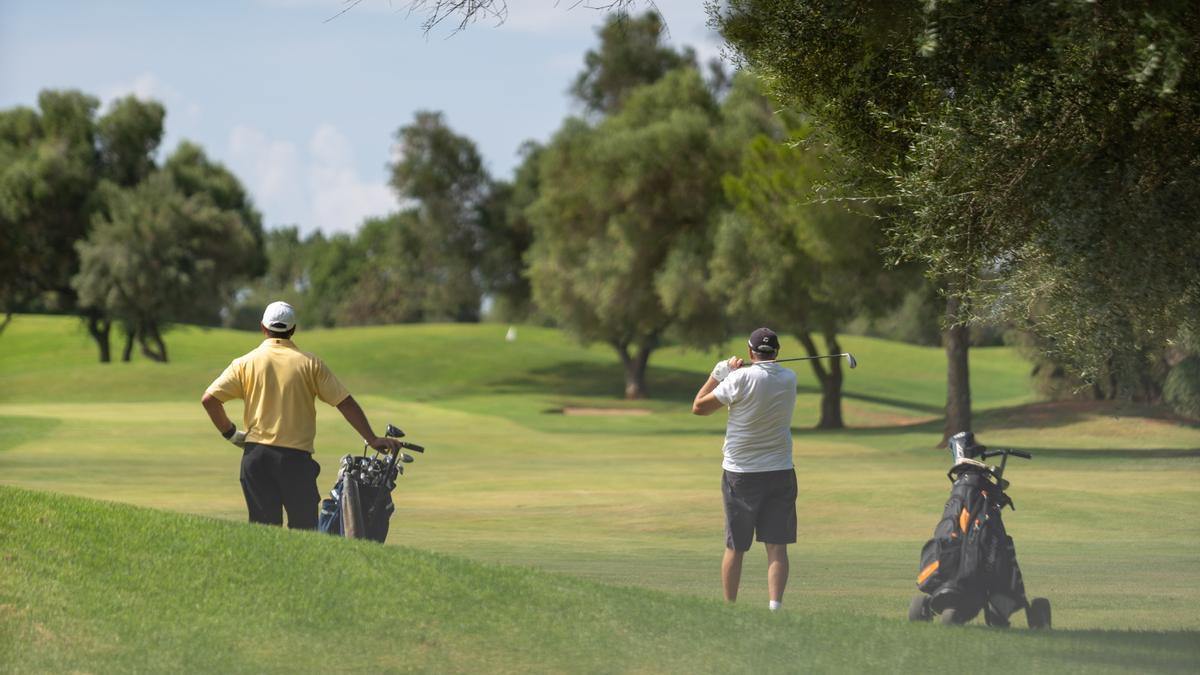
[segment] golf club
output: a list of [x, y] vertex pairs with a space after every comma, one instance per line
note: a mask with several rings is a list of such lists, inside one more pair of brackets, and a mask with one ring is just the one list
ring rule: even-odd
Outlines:
[[835, 354], [792, 358], [784, 359], [778, 359], [773, 361], [757, 362], [755, 363], [776, 363], [819, 359], [828, 358], [837, 358], [846, 357], [848, 361], [848, 365], [852, 369], [856, 368], [857, 362], [853, 355], [849, 353]]

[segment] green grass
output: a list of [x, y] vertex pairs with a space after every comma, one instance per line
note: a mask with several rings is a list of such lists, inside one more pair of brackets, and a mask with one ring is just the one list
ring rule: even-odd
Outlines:
[[[920, 546], [929, 536], [948, 492], [946, 452], [939, 449], [945, 361], [941, 351], [852, 336], [844, 341], [861, 365], [846, 375], [846, 431], [813, 432], [818, 395], [804, 363], [794, 429], [800, 490], [800, 541], [793, 549], [786, 618], [765, 616], [765, 557], [757, 550], [748, 555], [739, 608], [721, 608], [717, 567], [722, 546], [719, 470], [723, 416], [690, 416], [690, 400], [718, 356], [742, 351], [736, 340], [718, 354], [663, 348], [651, 361], [649, 402], [621, 402], [622, 374], [610, 349], [580, 347], [558, 331], [520, 326], [517, 342], [504, 341], [506, 327], [486, 324], [385, 327], [301, 332], [297, 344], [322, 356], [363, 404], [376, 427], [392, 420], [429, 449], [401, 480], [389, 546], [366, 549], [406, 567], [427, 559], [484, 573], [464, 604], [510, 624], [499, 635], [532, 631], [550, 620], [487, 587], [492, 576], [512, 574], [547, 589], [579, 587], [626, 604], [670, 607], [658, 633], [622, 613], [630, 629], [607, 634], [595, 650], [614, 654], [609, 661], [561, 661], [576, 635], [546, 644], [515, 640], [525, 656], [501, 649], [494, 668], [454, 660], [446, 636], [438, 646], [378, 647], [360, 663], [367, 670], [407, 667], [387, 656], [416, 651], [432, 654], [417, 670], [687, 671], [706, 651], [683, 634], [737, 621], [771, 645], [786, 645], [787, 662], [751, 651], [748, 662], [774, 670], [916, 670], [937, 649], [949, 650], [963, 632], [904, 624]], [[1138, 671], [1200, 665], [1194, 648], [1200, 634], [1200, 526], [1192, 516], [1200, 505], [1200, 430], [1148, 411], [1103, 405], [1037, 403], [1027, 384], [1028, 366], [1009, 349], [973, 349], [971, 361], [977, 432], [985, 444], [1030, 449], [1036, 459], [1009, 465], [1017, 511], [1005, 514], [1031, 594], [1049, 596], [1054, 604], [1056, 636], [1034, 636], [1025, 631], [965, 633], [995, 655], [1027, 653], [1026, 670], [1060, 670], [1070, 665]], [[168, 334], [172, 363], [98, 364], [86, 333], [69, 318], [19, 316], [0, 337], [0, 485], [93, 498], [227, 521], [245, 520], [236, 450], [219, 439], [198, 404], [199, 395], [227, 362], [257, 344], [255, 334], [184, 327]], [[276, 546], [318, 546], [311, 555], [346, 555], [354, 544], [195, 518], [197, 540], [247, 536], [248, 560], [276, 559]], [[72, 622], [106, 624], [108, 609], [39, 599], [0, 579], [0, 611], [52, 616], [70, 634]], [[328, 491], [340, 455], [357, 449], [354, 433], [331, 408], [320, 406], [316, 457], [325, 469], [318, 483]], [[116, 623], [96, 644], [129, 640], [166, 620], [158, 595], [134, 601], [142, 628]], [[76, 555], [97, 545], [65, 526], [40, 545], [0, 537], [3, 554], [43, 545]], [[273, 670], [274, 647], [223, 652], [210, 670]], [[72, 664], [95, 655], [83, 647], [35, 646], [22, 657], [31, 670], [59, 670], [46, 649]], [[47, 576], [46, 598], [67, 596], [85, 582], [102, 603], [108, 571], [97, 578]], [[302, 625], [292, 630], [265, 622], [258, 642], [306, 643], [325, 628]], [[199, 618], [218, 639], [248, 624], [201, 604]], [[340, 605], [320, 569], [305, 602], [323, 614]], [[560, 414], [568, 406], [646, 408], [646, 416], [584, 417]], [[158, 666], [111, 646], [111, 670], [160, 670]], [[753, 670], [715, 655], [693, 670]], [[7, 618], [4, 626], [28, 638], [33, 619]], [[183, 579], [205, 574], [203, 564], [183, 561], [177, 569]], [[189, 647], [168, 642], [160, 659], [184, 659]], [[213, 594], [234, 593], [220, 575], [208, 579]], [[663, 648], [639, 648], [644, 633]], [[396, 587], [436, 583], [419, 577]], [[162, 553], [151, 543], [137, 556]]]
[[11, 672], [323, 672], [576, 672], [617, 673], [953, 671], [968, 658], [974, 671], [1001, 664], [1007, 672], [1121, 672], [1131, 670], [1187, 671], [1200, 657], [1194, 632], [1100, 631], [998, 632], [980, 628], [949, 628], [859, 616], [832, 607], [779, 614], [676, 594], [595, 583], [523, 567], [484, 564], [407, 547], [378, 545], [0, 487], [0, 496], [9, 507], [0, 523], [0, 538], [16, 545], [4, 553], [5, 574], [0, 580], [0, 670]]

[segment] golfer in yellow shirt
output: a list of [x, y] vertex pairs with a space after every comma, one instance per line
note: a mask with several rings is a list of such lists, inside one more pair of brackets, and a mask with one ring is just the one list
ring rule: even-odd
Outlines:
[[[228, 440], [243, 449], [240, 478], [251, 522], [282, 526], [284, 509], [291, 529], [316, 529], [320, 496], [316, 480], [321, 468], [313, 458], [315, 431], [315, 398], [336, 407], [370, 447], [383, 452], [397, 452], [399, 445], [395, 439], [376, 437], [361, 407], [320, 358], [299, 350], [291, 340], [296, 328], [295, 310], [286, 302], [274, 302], [266, 307], [260, 326], [266, 338], [256, 349], [234, 360], [206, 390], [201, 401], [215, 427]], [[239, 430], [224, 411], [224, 403], [232, 399], [245, 400], [244, 431]]]

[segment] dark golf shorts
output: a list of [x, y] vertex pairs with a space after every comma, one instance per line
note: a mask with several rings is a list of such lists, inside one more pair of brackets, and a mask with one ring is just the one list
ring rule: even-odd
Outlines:
[[739, 473], [724, 471], [722, 482], [726, 520], [726, 547], [739, 551], [745, 551], [750, 548], [757, 533], [757, 541], [772, 544], [788, 544], [796, 542], [797, 518], [796, 513], [797, 483], [794, 469], [753, 473]]

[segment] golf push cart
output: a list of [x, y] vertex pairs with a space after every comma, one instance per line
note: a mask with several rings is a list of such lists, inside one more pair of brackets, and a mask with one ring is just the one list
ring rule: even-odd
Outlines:
[[[1007, 534], [1001, 516], [1003, 507], [1015, 508], [1006, 491], [1010, 483], [1002, 477], [1009, 456], [1031, 459], [1030, 453], [1014, 450], [992, 450], [977, 444], [971, 432], [961, 432], [950, 438], [949, 446], [955, 463], [947, 474], [954, 487], [933, 536], [922, 548], [916, 586], [923, 593], [912, 598], [908, 615], [910, 621], [931, 621], [936, 614], [942, 624], [964, 624], [983, 612], [987, 626], [1008, 627], [1011, 615], [1025, 609], [1028, 626], [1034, 629], [1051, 628], [1051, 603], [1045, 597], [1027, 600], [1022, 575], [1017, 563], [1013, 541]], [[981, 460], [1001, 456], [999, 468]]]
[[[388, 533], [390, 518], [395, 509], [391, 494], [398, 478], [404, 471], [403, 465], [414, 461], [412, 456], [399, 451], [390, 455], [377, 452], [371, 457], [366, 456], [369, 446], [364, 446], [363, 456], [345, 455], [342, 459], [338, 476], [329, 498], [322, 501], [318, 523], [318, 531], [350, 538], [368, 539], [383, 543]], [[389, 423], [385, 432], [387, 437], [399, 439], [405, 436], [405, 432]], [[423, 446], [400, 441], [401, 448], [423, 453]]]

